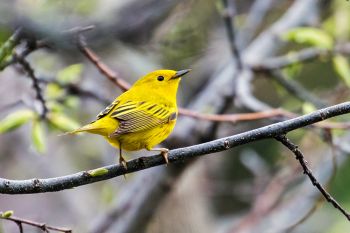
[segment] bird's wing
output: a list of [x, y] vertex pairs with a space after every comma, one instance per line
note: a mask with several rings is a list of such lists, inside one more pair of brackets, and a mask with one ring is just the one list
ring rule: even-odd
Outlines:
[[117, 119], [120, 123], [118, 129], [112, 134], [115, 136], [128, 133], [137, 132], [153, 128], [158, 126], [162, 124], [165, 124], [172, 120], [176, 120], [177, 114], [175, 107], [169, 107], [164, 105], [143, 101], [139, 102], [129, 101], [123, 104], [119, 105], [112, 110], [110, 117]]

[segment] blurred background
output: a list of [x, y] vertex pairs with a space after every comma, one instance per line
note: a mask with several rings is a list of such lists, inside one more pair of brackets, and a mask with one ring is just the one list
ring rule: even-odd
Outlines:
[[[19, 26], [24, 32], [22, 37], [0, 62], [0, 177], [11, 179], [43, 178], [60, 176], [117, 163], [116, 151], [97, 135], [58, 136], [64, 132], [89, 122], [117, 96], [123, 92], [109, 81], [77, 48], [75, 30], [94, 24], [93, 29], [83, 33], [88, 46], [120, 77], [131, 83], [150, 71], [161, 68], [177, 70], [191, 68], [190, 76], [182, 80], [178, 97], [178, 105], [197, 112], [218, 114], [248, 113], [276, 108], [299, 114], [308, 113], [316, 109], [348, 100], [350, 80], [349, 54], [350, 20], [350, 3], [345, 0], [324, 1], [308, 0], [223, 0], [135, 0], [131, 1], [93, 0], [61, 1], [19, 0], [0, 2], [0, 44], [4, 45]], [[215, 233], [260, 232], [324, 232], [341, 233], [350, 231], [350, 227], [345, 217], [324, 200], [306, 177], [292, 154], [276, 141], [271, 139], [247, 144], [230, 150], [167, 166], [154, 168], [101, 182], [55, 193], [24, 195], [0, 195], [0, 211], [13, 210], [15, 216], [55, 226], [65, 227], [77, 232], [99, 233], [104, 232], [185, 232]], [[350, 209], [350, 162], [347, 156], [350, 150], [347, 129], [323, 129], [309, 127], [288, 134], [304, 153], [315, 174], [344, 208]], [[174, 132], [163, 145], [171, 149], [199, 143], [239, 133], [286, 119], [277, 116], [261, 120], [216, 123], [180, 115]], [[43, 108], [36, 95], [33, 83], [22, 66], [13, 60], [12, 51], [25, 56], [38, 79], [49, 113], [41, 120]], [[18, 232], [17, 224], [0, 219], [0, 232]], [[128, 153], [128, 160], [149, 153], [142, 151]], [[42, 232], [34, 227], [24, 226], [24, 232]], [[350, 117], [342, 116], [336, 121], [346, 121]], [[272, 70], [271, 64], [278, 64]], [[281, 60], [287, 63], [280, 65]]]

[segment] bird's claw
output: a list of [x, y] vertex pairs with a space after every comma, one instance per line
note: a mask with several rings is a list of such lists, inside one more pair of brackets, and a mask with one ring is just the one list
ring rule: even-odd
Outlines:
[[127, 163], [125, 159], [121, 156], [119, 158], [119, 164], [122, 165], [125, 170], [127, 170]]
[[169, 164], [168, 155], [169, 150], [167, 149], [165, 149], [161, 151], [161, 154], [164, 159], [166, 163], [166, 165]]

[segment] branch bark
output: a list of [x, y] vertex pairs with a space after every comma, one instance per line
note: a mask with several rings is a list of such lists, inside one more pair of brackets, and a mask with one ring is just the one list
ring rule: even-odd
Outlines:
[[[169, 151], [169, 163], [174, 163], [188, 159], [225, 150], [254, 141], [269, 138], [273, 138], [302, 127], [310, 125], [323, 120], [343, 114], [350, 113], [350, 102], [345, 102], [340, 104], [319, 110], [309, 114], [249, 131], [231, 136], [192, 146], [176, 149]], [[112, 178], [126, 174], [161, 165], [165, 163], [162, 155], [154, 155], [147, 157], [142, 157], [132, 160], [127, 163], [127, 169], [119, 165], [112, 165], [88, 171], [84, 171], [69, 175], [59, 177], [44, 179], [16, 180], [12, 180], [0, 178], [0, 193], [7, 194], [22, 194], [39, 193], [60, 191]]]

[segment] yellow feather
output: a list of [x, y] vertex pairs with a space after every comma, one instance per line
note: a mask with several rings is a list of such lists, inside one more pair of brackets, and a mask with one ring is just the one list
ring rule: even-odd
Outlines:
[[[168, 137], [172, 131], [176, 123], [177, 109], [176, 97], [178, 86], [182, 76], [191, 70], [174, 71], [172, 70], [156, 70], [139, 79], [130, 89], [118, 97], [105, 109], [99, 113], [95, 121], [67, 134], [73, 134], [85, 132], [102, 135], [112, 146], [126, 150], [133, 151], [143, 149], [151, 150], [156, 145], [160, 143]], [[120, 161], [125, 161], [121, 154]]]

